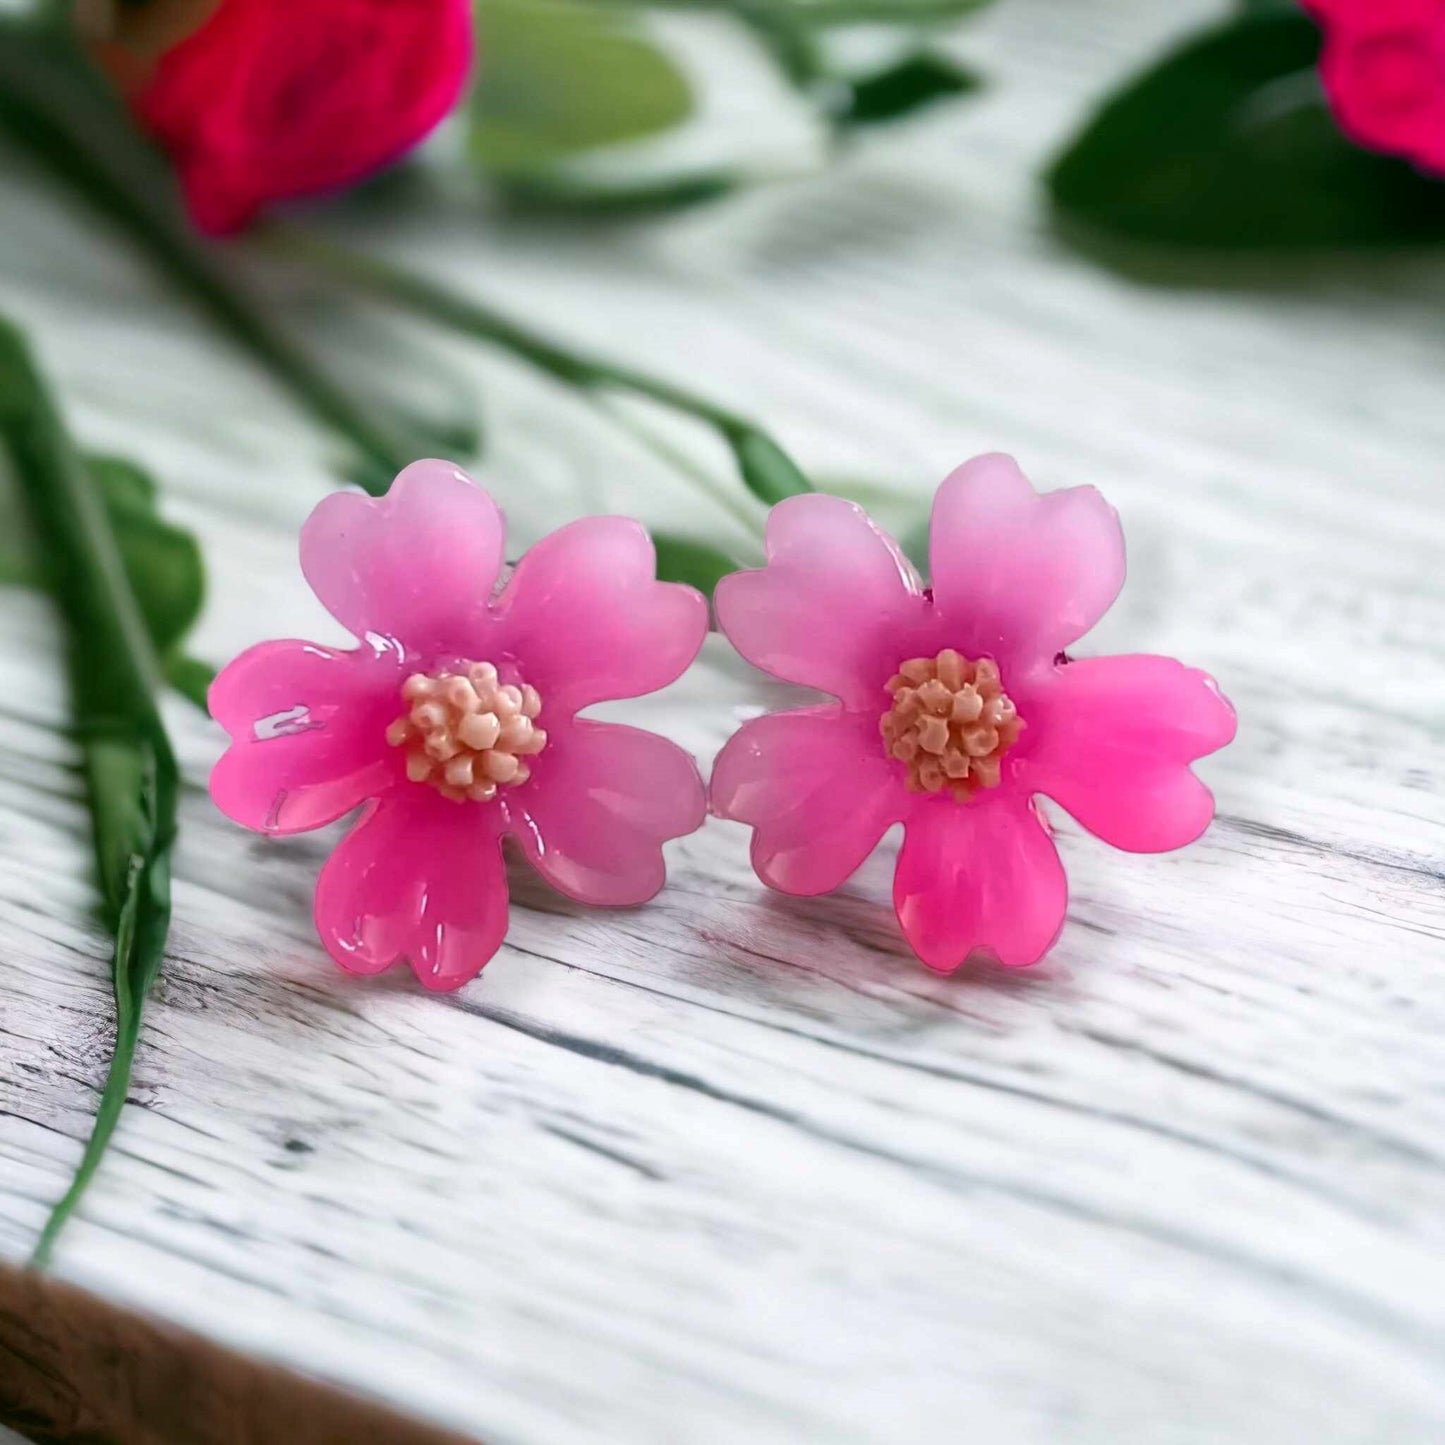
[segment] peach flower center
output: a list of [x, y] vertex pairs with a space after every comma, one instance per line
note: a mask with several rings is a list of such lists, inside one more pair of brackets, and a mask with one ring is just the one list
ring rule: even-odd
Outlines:
[[455, 669], [409, 675], [400, 692], [410, 709], [390, 724], [385, 735], [389, 744], [406, 749], [406, 774], [413, 782], [429, 784], [455, 802], [492, 800], [500, 786], [522, 784], [531, 776], [526, 759], [542, 752], [548, 734], [534, 723], [543, 705], [536, 689], [526, 684], [502, 683], [492, 662], [462, 662]]
[[958, 801], [965, 801], [981, 788], [997, 787], [1001, 778], [1001, 761], [1024, 727], [1009, 696], [1003, 692], [997, 664], [986, 657], [973, 662], [952, 649], [943, 649], [936, 657], [905, 660], [886, 686], [894, 701], [879, 721], [886, 754], [907, 766], [909, 791], [937, 793], [947, 787]]

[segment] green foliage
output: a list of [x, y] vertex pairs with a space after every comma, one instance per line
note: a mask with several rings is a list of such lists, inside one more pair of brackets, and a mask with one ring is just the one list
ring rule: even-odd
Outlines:
[[167, 681], [175, 690], [203, 711], [208, 710], [208, 693], [215, 676], [215, 669], [205, 662], [185, 654], [177, 653], [167, 660], [165, 668]]
[[1369, 153], [1348, 142], [1327, 110], [1315, 73], [1320, 35], [1306, 16], [1261, 5], [1187, 42], [1109, 99], [1053, 167], [1046, 181], [1060, 214], [1130, 239], [1202, 248], [1343, 247], [1437, 240], [1445, 236], [1445, 184], [1427, 178], [1402, 161]]
[[741, 188], [742, 177], [722, 170], [652, 182], [640, 179], [626, 182], [612, 181], [605, 185], [560, 173], [508, 179], [504, 191], [505, 201], [517, 212], [570, 211], [611, 218], [679, 211], [711, 203]]
[[87, 466], [106, 506], [127, 577], [155, 651], [163, 663], [176, 650], [199, 616], [204, 597], [204, 570], [199, 546], [193, 534], [163, 519], [156, 510], [154, 482], [135, 464], [114, 457], [89, 457]]
[[[197, 693], [198, 678], [211, 675], [208, 666], [181, 654], [182, 642], [199, 617], [205, 594], [204, 564], [195, 535], [161, 517], [156, 507], [156, 485], [147, 473], [129, 460], [106, 456], [89, 456], [83, 459], [107, 512], [126, 575], [154, 649], [167, 677], [182, 679], [176, 687], [204, 709], [204, 687]], [[41, 551], [9, 475], [0, 474], [0, 585], [44, 586], [46, 574]]]
[[[204, 565], [195, 535], [161, 517], [156, 508], [156, 487], [149, 475], [132, 462], [114, 457], [92, 456], [83, 459], [107, 512], [127, 580], [134, 595], [153, 648], [168, 681], [203, 710], [212, 671], [207, 665], [183, 654], [181, 645], [200, 614], [205, 594]], [[9, 476], [0, 474], [0, 585], [44, 586], [46, 576], [43, 555]]]
[[719, 549], [708, 544], [662, 532], [654, 534], [657, 562], [657, 577], [663, 581], [684, 583], [694, 587], [710, 599], [718, 581], [739, 568], [739, 562]]
[[920, 50], [877, 72], [853, 81], [849, 87], [850, 99], [839, 120], [846, 126], [872, 125], [901, 119], [933, 104], [974, 90], [981, 84], [977, 74], [942, 54]]
[[942, 54], [921, 47], [873, 73], [855, 77], [831, 69], [824, 40], [828, 31], [853, 25], [887, 26], [913, 32], [960, 19], [988, 0], [636, 0], [479, 0], [478, 23], [485, 60], [483, 78], [469, 104], [471, 156], [515, 205], [602, 213], [660, 211], [688, 207], [730, 193], [746, 179], [725, 166], [690, 174], [653, 174], [643, 165], [634, 176], [577, 162], [610, 146], [655, 138], [689, 121], [695, 108], [686, 77], [669, 55], [649, 39], [641, 21], [649, 9], [727, 14], [749, 30], [800, 94], [826, 111], [828, 120], [840, 130], [887, 122], [977, 87], [977, 75]]
[[263, 366], [300, 405], [391, 476], [415, 453], [407, 438], [392, 435], [269, 321], [196, 237], [177, 202], [174, 183], [164, 159], [141, 137], [115, 96], [62, 33], [0, 15], [0, 133], [47, 176], [119, 229], [168, 281], [195, 303], [225, 334]]
[[485, 82], [476, 87], [469, 103], [469, 149], [476, 162], [495, 176], [525, 180], [546, 174], [555, 164], [583, 152], [651, 136], [681, 123], [692, 113], [692, 98], [686, 79], [671, 59], [639, 33], [634, 14], [569, 0], [481, 0], [478, 17], [479, 41], [485, 60]]
[[[145, 477], [124, 464], [104, 463], [93, 470], [75, 449], [18, 330], [0, 321], [0, 441], [29, 509], [46, 582], [65, 623], [74, 730], [83, 755], [97, 872], [113, 937], [112, 974], [116, 1009], [116, 1041], [92, 1132], [69, 1189], [51, 1213], [34, 1254], [41, 1264], [98, 1166], [124, 1103], [146, 997], [160, 967], [170, 918], [170, 860], [176, 825], [177, 768], [154, 701], [160, 668], [143, 609], [131, 583], [100, 475], [112, 500], [139, 517], [153, 500]], [[173, 603], [183, 590], [171, 580], [168, 594]]]
[[337, 277], [450, 330], [499, 347], [561, 383], [584, 392], [631, 394], [711, 427], [733, 453], [744, 483], [757, 497], [769, 503], [813, 489], [801, 471], [776, 442], [752, 422], [695, 394], [632, 368], [570, 350], [500, 312], [477, 297], [459, 296], [423, 275], [405, 270], [380, 258], [346, 249], [315, 236], [294, 239], [293, 251], [327, 265]]
[[771, 438], [761, 431], [750, 427], [724, 428], [725, 436], [732, 448], [744, 483], [761, 500], [772, 505], [786, 498], [814, 490], [795, 462]]

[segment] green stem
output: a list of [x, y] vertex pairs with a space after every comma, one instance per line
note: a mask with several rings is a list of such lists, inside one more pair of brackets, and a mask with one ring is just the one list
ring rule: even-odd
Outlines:
[[316, 234], [273, 225], [265, 232], [274, 249], [318, 263], [333, 274], [360, 289], [414, 311], [446, 327], [495, 344], [564, 383], [584, 389], [614, 389], [628, 391], [693, 416], [723, 431], [746, 429], [751, 425], [738, 415], [678, 387], [622, 365], [573, 351], [534, 332], [482, 301], [458, 295], [437, 282], [372, 255], [358, 252]]
[[170, 855], [176, 831], [177, 768], [155, 701], [161, 673], [106, 505], [92, 472], [73, 444], [19, 330], [0, 319], [0, 439], [32, 516], [50, 590], [66, 625], [71, 705], [84, 762], [97, 870], [113, 935], [112, 975], [116, 1015], [115, 1043], [91, 1134], [70, 1187], [51, 1213], [37, 1244], [33, 1260], [45, 1263], [58, 1232], [85, 1190], [105, 1151], [125, 1101], [145, 998], [159, 970], [170, 920]]
[[770, 4], [767, 0], [734, 0], [729, 8], [758, 38], [793, 85], [803, 91], [826, 84], [831, 79], [813, 32], [791, 6]]
[[84, 1195], [107, 1148], [126, 1100], [138, 1035], [126, 1034], [117, 1037], [88, 1140], [81, 1160], [64, 1195], [54, 1204], [32, 1251], [30, 1263], [36, 1270], [49, 1267], [59, 1233]]
[[173, 184], [162, 162], [134, 130], [127, 116], [70, 45], [49, 32], [0, 20], [0, 126], [75, 196], [116, 224], [167, 279], [178, 286], [228, 336], [264, 366], [305, 409], [390, 474], [410, 460], [403, 440], [388, 433], [300, 349], [270, 324], [251, 299], [233, 284], [173, 206]]
[[589, 401], [614, 424], [622, 428], [640, 445], [670, 468], [683, 476], [724, 510], [751, 535], [759, 535], [757, 511], [739, 495], [726, 487], [691, 458], [631, 416], [607, 404], [607, 398], [589, 392]]
[[[408, 309], [439, 325], [499, 347], [562, 383], [589, 393], [625, 393], [646, 399], [712, 427], [736, 455], [746, 484], [766, 502], [809, 488], [801, 472], [771, 437], [749, 419], [680, 387], [633, 368], [568, 348], [530, 329], [482, 301], [458, 295], [441, 284], [375, 256], [358, 252], [316, 234], [272, 227], [266, 237], [277, 252], [315, 262], [345, 282], [376, 297]], [[709, 495], [720, 502], [753, 533], [760, 531], [756, 514], [731, 495], [709, 484]], [[765, 448], [769, 459], [769, 475], [761, 478], [755, 462]], [[658, 450], [655, 438], [648, 443]]]

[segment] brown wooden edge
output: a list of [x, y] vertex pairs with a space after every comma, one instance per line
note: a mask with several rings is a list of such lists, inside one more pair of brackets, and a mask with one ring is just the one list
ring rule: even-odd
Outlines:
[[426, 1426], [283, 1369], [258, 1362], [167, 1325], [125, 1312], [76, 1288], [41, 1275], [0, 1265], [0, 1423], [37, 1442], [83, 1442], [87, 1445], [381, 1445], [476, 1445], [475, 1441]]

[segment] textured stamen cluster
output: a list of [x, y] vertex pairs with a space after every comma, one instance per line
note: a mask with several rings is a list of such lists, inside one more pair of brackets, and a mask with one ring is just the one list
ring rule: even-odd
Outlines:
[[905, 661], [887, 686], [895, 701], [879, 722], [887, 754], [908, 767], [908, 786], [911, 791], [937, 793], [947, 786], [958, 800], [966, 800], [979, 789], [998, 786], [1002, 756], [1017, 739], [1023, 727], [1010, 698], [1002, 690], [998, 666], [989, 658], [971, 661], [952, 649], [944, 649], [934, 658], [916, 658]]
[[406, 772], [411, 781], [430, 784], [452, 801], [493, 799], [499, 786], [522, 784], [531, 776], [525, 758], [537, 755], [546, 745], [547, 733], [534, 722], [541, 709], [541, 698], [531, 685], [501, 684], [496, 667], [489, 662], [463, 663], [460, 670], [408, 676], [402, 688], [402, 697], [411, 705], [409, 712], [393, 721], [386, 733], [388, 744], [406, 749]]

